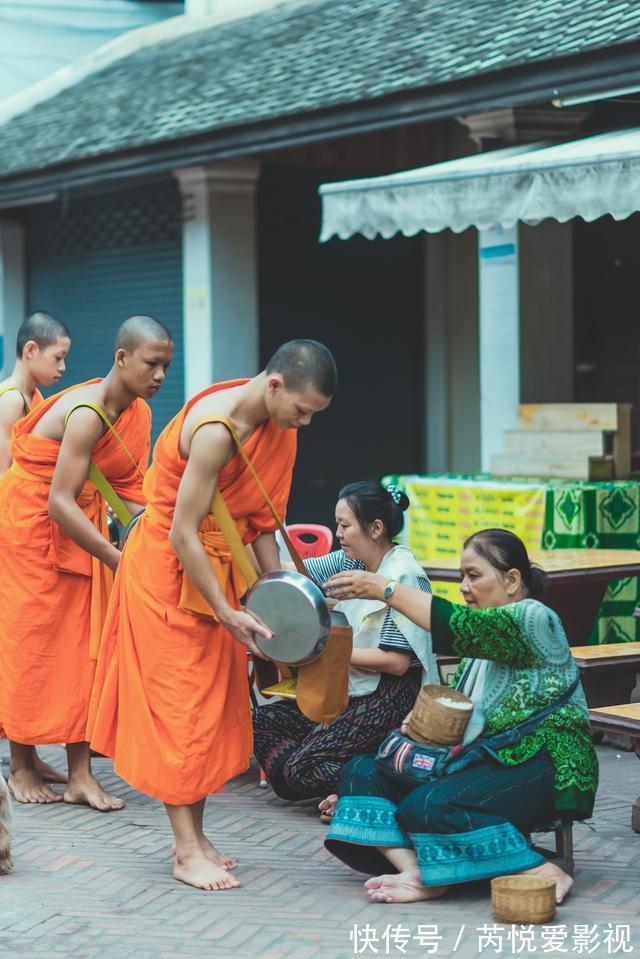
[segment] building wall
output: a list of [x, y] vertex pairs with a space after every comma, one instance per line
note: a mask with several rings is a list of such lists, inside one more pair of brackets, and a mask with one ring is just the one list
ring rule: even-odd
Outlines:
[[310, 426], [300, 431], [300, 444], [288, 517], [291, 522], [321, 522], [333, 527], [336, 496], [342, 484], [362, 479], [378, 479], [387, 473], [410, 473], [424, 471], [424, 430], [422, 397], [424, 390], [422, 278], [422, 242], [421, 238], [367, 241], [362, 238], [319, 244], [320, 208], [317, 187], [326, 173], [265, 167], [259, 185], [258, 204], [259, 296], [261, 355], [263, 364], [284, 340], [310, 336], [325, 343], [335, 355], [339, 372], [339, 388], [329, 409], [315, 417]]
[[639, 314], [640, 292], [640, 214], [635, 214], [625, 220], [617, 222], [607, 215], [590, 224], [576, 219], [572, 224], [575, 246], [573, 275], [575, 306], [575, 399], [584, 402], [623, 402], [635, 404], [632, 419], [633, 449], [640, 450], [640, 327]]
[[429, 472], [466, 472], [480, 469], [480, 433], [477, 232], [473, 229], [459, 235], [447, 231], [425, 237], [424, 247], [426, 261], [425, 288], [427, 354], [426, 431], [428, 447], [427, 466]]
[[181, 200], [173, 180], [140, 189], [70, 200], [65, 204], [51, 204], [31, 209], [27, 219], [27, 272], [28, 308], [46, 310], [63, 320], [71, 330], [72, 340], [63, 386], [107, 373], [113, 361], [113, 346], [117, 329], [127, 316], [138, 313], [151, 314], [167, 325], [174, 335], [174, 360], [163, 388], [151, 402], [154, 437], [184, 403], [182, 308]]
[[520, 351], [521, 403], [556, 402], [571, 402], [574, 398], [573, 303], [573, 257], [572, 224], [546, 220], [535, 226], [519, 225], [520, 282]]

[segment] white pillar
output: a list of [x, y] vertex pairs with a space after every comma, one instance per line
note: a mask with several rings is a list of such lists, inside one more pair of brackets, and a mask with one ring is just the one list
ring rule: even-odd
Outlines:
[[0, 219], [0, 365], [3, 369], [2, 377], [7, 376], [12, 370], [15, 358], [15, 346], [17, 331], [25, 316], [26, 312], [25, 257], [24, 229], [21, 224]]
[[185, 390], [188, 397], [215, 381], [256, 374], [259, 364], [259, 333], [257, 291], [256, 209], [255, 200], [259, 164], [253, 161], [239, 162], [222, 161], [210, 165], [179, 170], [175, 172], [184, 200], [183, 253]]
[[502, 451], [503, 431], [516, 426], [520, 399], [519, 282], [518, 271], [518, 226], [508, 229], [498, 227], [479, 231], [479, 328], [481, 459], [482, 470], [489, 470], [491, 455]]

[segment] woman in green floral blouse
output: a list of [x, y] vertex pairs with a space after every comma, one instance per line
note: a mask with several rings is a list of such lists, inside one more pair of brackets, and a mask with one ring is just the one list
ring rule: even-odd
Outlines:
[[[587, 706], [579, 683], [569, 699], [514, 745], [499, 751], [498, 758], [416, 786], [387, 778], [371, 757], [357, 757], [344, 767], [340, 785], [340, 798], [325, 844], [330, 851], [353, 868], [376, 875], [391, 864], [396, 873], [377, 875], [364, 884], [372, 900], [385, 902], [406, 902], [440, 897], [451, 884], [512, 873], [530, 873], [554, 878], [559, 903], [573, 884], [571, 877], [532, 849], [528, 833], [556, 819], [582, 819], [591, 816], [598, 778], [597, 759], [591, 742]], [[531, 565], [523, 542], [505, 530], [483, 530], [466, 541], [461, 558], [463, 607], [398, 584], [387, 598], [388, 605], [431, 631], [434, 651], [464, 657], [451, 685], [468, 695], [475, 704], [464, 743], [481, 734], [486, 737], [513, 728], [562, 696], [575, 682], [578, 673], [559, 618], [551, 609], [531, 597], [542, 589], [544, 574]], [[379, 598], [391, 584], [375, 574], [356, 570], [335, 575], [326, 586], [337, 598]]]

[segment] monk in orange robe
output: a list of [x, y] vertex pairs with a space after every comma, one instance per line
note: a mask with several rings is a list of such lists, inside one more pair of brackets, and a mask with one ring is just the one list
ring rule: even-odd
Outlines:
[[[16, 348], [17, 357], [11, 374], [0, 384], [0, 476], [11, 466], [11, 436], [14, 425], [44, 400], [38, 387], [52, 385], [59, 381], [65, 369], [65, 359], [70, 347], [70, 336], [66, 325], [46, 312], [37, 311], [29, 315], [18, 329]], [[25, 802], [40, 802], [55, 801], [57, 796], [46, 782], [67, 782], [67, 776], [43, 761], [33, 747], [25, 746], [17, 766], [12, 763], [8, 783], [17, 801]]]
[[[13, 464], [0, 480], [0, 719], [8, 738], [21, 746], [63, 742], [67, 745], [69, 780], [63, 799], [71, 803], [85, 803], [104, 812], [123, 807], [122, 801], [105, 793], [91, 774], [89, 747], [85, 737], [88, 708], [98, 646], [114, 572], [121, 554], [107, 538], [105, 502], [88, 473], [96, 465], [132, 512], [142, 509], [142, 477], [149, 456], [150, 411], [145, 401], [160, 389], [172, 356], [171, 334], [151, 317], [132, 317], [123, 324], [117, 336], [114, 366], [104, 379], [88, 381], [49, 398], [15, 426], [12, 445]], [[97, 409], [101, 410], [117, 432], [108, 427]], [[20, 749], [14, 749], [13, 762], [19, 763]]]
[[148, 505], [127, 542], [111, 598], [101, 646], [87, 732], [94, 748], [114, 758], [116, 772], [136, 788], [164, 802], [175, 837], [174, 878], [207, 891], [240, 885], [227, 871], [236, 864], [217, 850], [202, 831], [205, 798], [248, 767], [253, 746], [247, 674], [247, 649], [258, 654], [254, 634], [270, 637], [269, 631], [238, 606], [246, 585], [210, 509], [216, 489], [220, 490], [245, 544], [250, 544], [261, 571], [280, 568], [274, 520], [257, 485], [238, 454], [228, 429], [216, 419], [228, 417], [280, 515], [285, 514], [296, 450], [296, 429], [309, 423], [314, 413], [327, 408], [336, 384], [335, 364], [329, 350], [313, 340], [296, 340], [281, 347], [262, 373], [251, 379], [216, 384], [194, 397], [163, 431], [155, 446], [153, 463], [143, 483]]

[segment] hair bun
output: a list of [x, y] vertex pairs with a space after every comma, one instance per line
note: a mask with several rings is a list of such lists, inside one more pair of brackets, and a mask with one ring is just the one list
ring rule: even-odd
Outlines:
[[541, 594], [544, 592], [547, 581], [547, 576], [543, 569], [536, 565], [532, 564], [530, 568], [530, 578], [529, 591], [532, 596], [536, 596]]
[[385, 489], [387, 493], [391, 498], [394, 504], [399, 507], [402, 512], [406, 511], [409, 505], [409, 499], [405, 493], [397, 486], [393, 484], [389, 484]]

